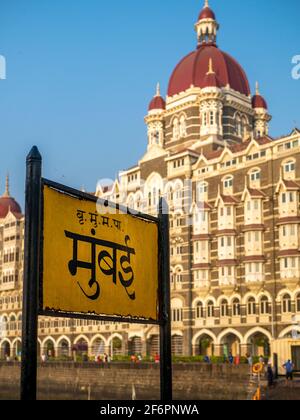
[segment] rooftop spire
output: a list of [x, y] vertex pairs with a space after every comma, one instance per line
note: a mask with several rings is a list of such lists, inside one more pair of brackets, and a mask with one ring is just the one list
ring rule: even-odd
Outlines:
[[207, 0], [205, 0], [204, 8], [208, 8], [209, 6], [209, 1]]
[[258, 80], [256, 83], [256, 95], [260, 95], [259, 86]]
[[156, 97], [161, 96], [160, 87], [160, 83], [157, 83], [156, 92], [156, 96], [158, 96]]
[[7, 174], [6, 179], [6, 184], [5, 191], [3, 195], [3, 197], [10, 197], [9, 184], [9, 174]]

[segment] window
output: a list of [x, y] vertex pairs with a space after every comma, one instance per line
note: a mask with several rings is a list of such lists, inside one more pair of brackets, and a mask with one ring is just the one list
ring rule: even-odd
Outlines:
[[235, 299], [233, 302], [233, 316], [240, 316], [241, 314], [241, 310], [240, 303], [239, 299]]
[[202, 302], [198, 302], [196, 308], [196, 319], [202, 319], [204, 317], [204, 313], [203, 306]]
[[209, 318], [213, 318], [214, 316], [214, 303], [211, 301], [209, 301], [207, 305], [207, 317]]
[[231, 178], [226, 178], [224, 182], [224, 187], [225, 189], [229, 189], [233, 187], [233, 177], [229, 177]]
[[260, 313], [261, 315], [265, 315], [269, 314], [269, 301], [267, 297], [265, 296], [261, 298], [260, 305]]
[[296, 298], [296, 311], [299, 312], [300, 312], [300, 294], [298, 294]]
[[197, 201], [201, 201], [202, 200], [204, 195], [207, 194], [208, 190], [208, 184], [204, 182], [198, 184], [197, 193]]
[[180, 119], [180, 137], [186, 137], [186, 121], [184, 116], [183, 115]]
[[255, 171], [250, 174], [250, 178], [251, 182], [253, 182], [260, 181], [261, 177], [261, 175], [260, 171]]
[[228, 302], [225, 300], [224, 299], [221, 303], [221, 317], [228, 317], [229, 315], [229, 309]]
[[173, 309], [172, 312], [172, 321], [175, 322], [182, 322], [183, 317], [183, 313], [181, 308], [177, 308], [179, 309]]
[[239, 137], [241, 137], [242, 133], [242, 128], [241, 119], [239, 115], [238, 115], [236, 119], [236, 132]]
[[285, 294], [282, 300], [282, 311], [284, 314], [291, 313], [292, 311], [292, 301], [290, 295], [287, 294], [286, 296]]
[[290, 173], [295, 171], [295, 163], [294, 161], [291, 161], [287, 162], [284, 166], [284, 172], [286, 173]]
[[173, 136], [174, 140], [178, 140], [179, 136], [179, 122], [177, 118], [175, 118], [173, 124]]
[[249, 316], [256, 315], [256, 303], [254, 298], [252, 297], [253, 298], [249, 298], [247, 305], [247, 312]]
[[209, 114], [210, 118], [210, 125], [214, 125], [214, 112], [212, 111], [211, 110]]

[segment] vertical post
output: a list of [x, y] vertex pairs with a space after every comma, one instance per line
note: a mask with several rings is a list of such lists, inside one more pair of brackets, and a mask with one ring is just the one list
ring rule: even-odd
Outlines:
[[38, 318], [38, 295], [39, 273], [39, 260], [40, 254], [39, 250], [40, 228], [41, 194], [41, 181], [42, 159], [37, 147], [34, 146], [27, 157], [26, 164], [26, 186], [25, 205], [25, 244], [23, 297], [22, 350], [21, 379], [21, 400], [36, 400], [37, 394], [37, 352]]
[[169, 210], [166, 201], [162, 198], [160, 198], [159, 209], [159, 223], [160, 227], [159, 231], [160, 266], [160, 318], [161, 323], [160, 330], [160, 366], [161, 388], [161, 400], [170, 402], [172, 399], [172, 359], [171, 336], [171, 303], [170, 280], [170, 256], [169, 221]]

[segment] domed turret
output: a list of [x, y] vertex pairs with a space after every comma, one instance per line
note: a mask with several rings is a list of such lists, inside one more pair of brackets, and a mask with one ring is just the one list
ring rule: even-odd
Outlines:
[[256, 94], [253, 96], [252, 101], [252, 107], [255, 109], [259, 109], [259, 108], [267, 110], [268, 108], [268, 106], [266, 100], [260, 95], [258, 81], [256, 84]]
[[253, 96], [252, 101], [252, 106], [255, 112], [254, 121], [255, 134], [256, 138], [259, 138], [268, 135], [269, 127], [268, 123], [271, 119], [271, 117], [268, 112], [268, 106], [266, 101], [260, 93], [259, 90], [259, 86], [257, 81], [256, 86], [256, 94]]
[[9, 187], [9, 178], [7, 175], [6, 182], [6, 187], [5, 191], [3, 195], [0, 199], [0, 219], [4, 219], [10, 211], [15, 214], [17, 215], [21, 214], [21, 208], [19, 204], [15, 201], [15, 199], [10, 196]]
[[200, 13], [198, 20], [199, 21], [206, 19], [209, 19], [216, 20], [216, 18], [215, 14], [209, 6], [209, 4], [208, 0], [206, 0], [203, 8], [201, 12]]
[[158, 110], [165, 110], [166, 108], [166, 103], [162, 96], [161, 95], [160, 90], [160, 86], [158, 83], [157, 87], [156, 94], [151, 101], [148, 109], [149, 111]]
[[150, 103], [148, 110], [148, 114], [145, 119], [148, 129], [148, 150], [154, 147], [163, 147], [164, 141], [164, 127], [163, 118], [164, 112], [166, 108], [166, 103], [161, 95], [160, 90], [160, 86], [161, 85], [157, 84], [156, 94]]
[[202, 10], [199, 16], [198, 21], [195, 25], [195, 29], [197, 33], [198, 41], [198, 47], [209, 44], [214, 45], [216, 44], [217, 32], [219, 28], [219, 24], [217, 23], [215, 14], [209, 6], [208, 0], [205, 0], [204, 8]]

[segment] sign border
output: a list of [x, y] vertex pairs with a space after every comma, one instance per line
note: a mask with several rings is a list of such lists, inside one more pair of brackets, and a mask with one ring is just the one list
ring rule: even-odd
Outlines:
[[[159, 302], [161, 298], [160, 294], [161, 270], [161, 249], [162, 247], [160, 239], [160, 222], [159, 218], [134, 211], [125, 206], [113, 203], [107, 200], [102, 199], [90, 194], [83, 192], [77, 190], [55, 182], [42, 178], [41, 183], [41, 216], [40, 220], [41, 226], [40, 242], [39, 247], [40, 254], [39, 287], [39, 292], [38, 315], [41, 316], [62, 318], [71, 319], [80, 319], [96, 321], [103, 321], [121, 323], [130, 323], [152, 325], [162, 325]], [[111, 315], [77, 312], [69, 312], [57, 310], [47, 310], [43, 308], [43, 276], [44, 272], [43, 268], [44, 234], [44, 188], [45, 186], [67, 196], [99, 204], [109, 209], [113, 209], [118, 212], [130, 215], [135, 218], [148, 221], [156, 224], [158, 231], [158, 254], [159, 258], [158, 265], [158, 273], [157, 308], [158, 320], [156, 320], [149, 318], [117, 316]]]

